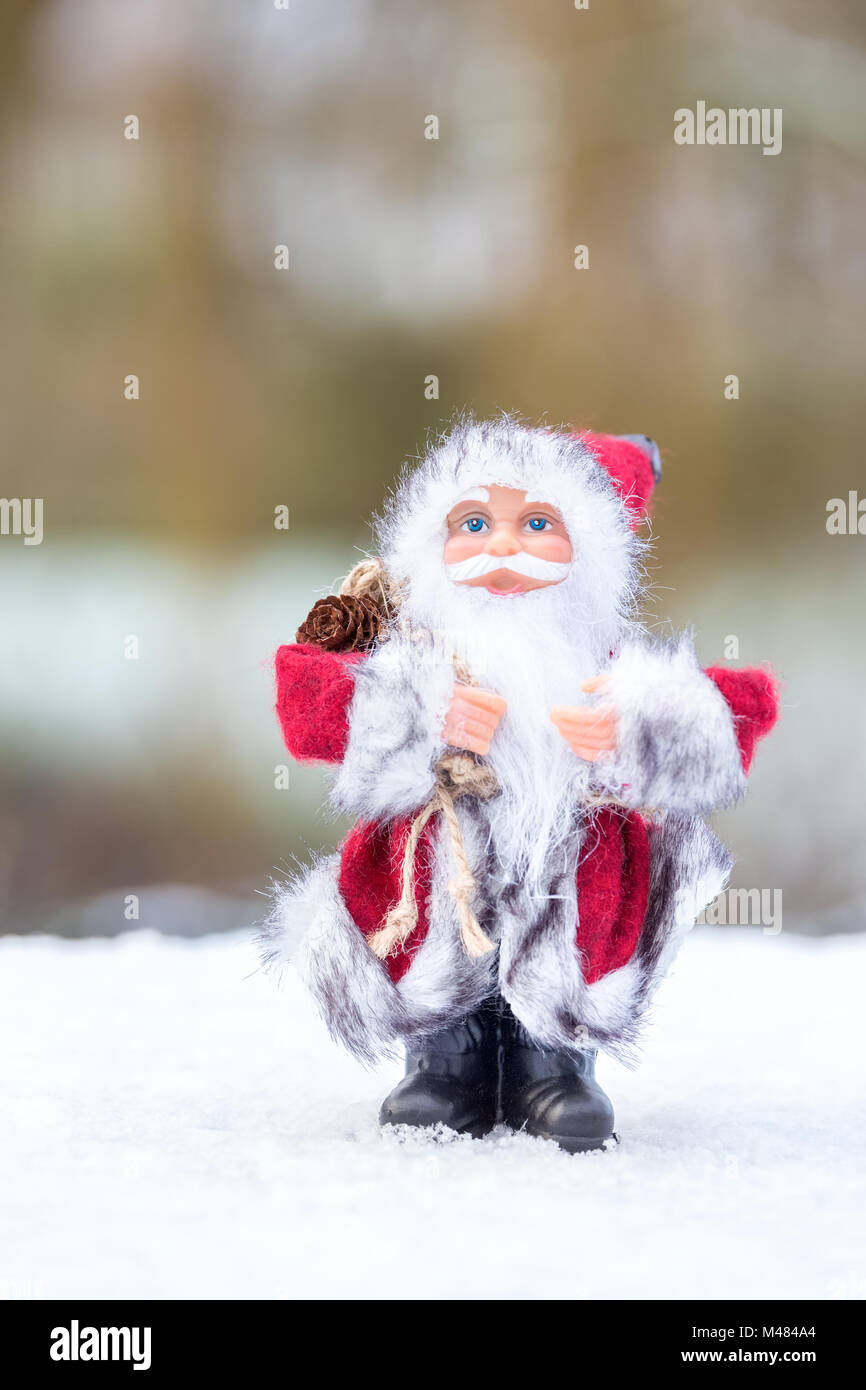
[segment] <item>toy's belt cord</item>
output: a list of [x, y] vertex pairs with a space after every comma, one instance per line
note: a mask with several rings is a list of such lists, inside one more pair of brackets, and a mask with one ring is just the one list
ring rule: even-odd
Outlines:
[[[442, 813], [446, 824], [457, 872], [448, 884], [448, 890], [456, 906], [464, 951], [471, 959], [483, 956], [493, 949], [493, 943], [481, 927], [472, 907], [476, 881], [469, 864], [455, 804], [459, 796], [468, 794], [487, 800], [498, 792], [498, 783], [493, 769], [464, 754], [447, 754], [436, 764], [437, 782], [432, 797], [412, 820], [404, 848], [401, 869], [401, 892], [397, 903], [389, 911], [381, 928], [368, 939], [369, 947], [383, 960], [403, 946], [419, 922], [415, 890], [415, 861], [418, 844], [425, 826], [434, 814]], [[600, 793], [588, 796], [585, 804], [593, 807], [609, 805], [628, 810], [616, 796]], [[642, 815], [654, 814], [643, 810]]]
[[440, 759], [436, 769], [437, 781], [433, 796], [412, 820], [404, 849], [401, 871], [401, 892], [399, 900], [386, 917], [383, 925], [367, 942], [379, 959], [384, 959], [402, 946], [418, 924], [418, 908], [414, 888], [414, 869], [417, 846], [423, 829], [434, 814], [441, 812], [449, 832], [451, 848], [457, 869], [455, 877], [448, 882], [448, 890], [456, 906], [464, 952], [474, 959], [493, 950], [493, 943], [481, 927], [472, 909], [476, 881], [469, 864], [454, 802], [459, 795], [471, 794], [486, 800], [498, 791], [497, 779], [492, 769], [463, 754], [449, 754]]

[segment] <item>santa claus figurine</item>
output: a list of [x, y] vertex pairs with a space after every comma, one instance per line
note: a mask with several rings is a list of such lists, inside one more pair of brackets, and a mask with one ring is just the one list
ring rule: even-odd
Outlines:
[[614, 1142], [614, 1110], [594, 1075], [597, 1049], [628, 1059], [654, 991], [696, 916], [725, 885], [731, 859], [702, 817], [741, 796], [757, 741], [775, 723], [778, 695], [766, 670], [700, 669], [689, 634], [664, 641], [648, 637], [635, 617], [642, 589], [640, 528], [661, 470], [658, 449], [647, 437], [560, 433], [526, 426], [507, 416], [488, 423], [463, 418], [404, 476], [378, 522], [377, 558], [355, 568], [339, 595], [318, 601], [294, 643], [277, 652], [278, 713], [288, 750], [296, 759], [333, 764], [332, 806], [358, 820], [339, 851], [276, 890], [274, 910], [263, 932], [263, 958], [269, 967], [288, 961], [303, 930], [297, 964], [334, 1038], [366, 1063], [406, 1047], [406, 1074], [380, 1109], [382, 1124], [447, 1127], [479, 1138], [501, 1122], [577, 1153]]

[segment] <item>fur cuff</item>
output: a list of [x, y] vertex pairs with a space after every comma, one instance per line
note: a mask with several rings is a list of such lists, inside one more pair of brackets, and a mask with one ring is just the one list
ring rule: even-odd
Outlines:
[[624, 644], [609, 671], [610, 683], [604, 699], [610, 698], [619, 716], [617, 752], [596, 764], [596, 775], [631, 808], [653, 808], [700, 815], [738, 799], [746, 785], [730, 709], [716, 685], [700, 669], [689, 633], [670, 642]]
[[372, 820], [388, 819], [414, 811], [427, 802], [435, 786], [434, 766], [444, 750], [441, 730], [454, 680], [453, 667], [402, 638], [393, 637], [356, 669], [354, 692], [349, 712], [349, 736], [346, 751], [330, 795], [335, 810]]
[[[348, 911], [339, 888], [339, 854], [321, 860], [285, 884], [274, 884], [273, 908], [260, 933], [258, 945], [263, 968], [275, 974], [294, 961], [332, 1036], [360, 1061], [369, 1065], [395, 1054], [421, 1036], [451, 1026], [471, 1014], [495, 988], [496, 952], [470, 959], [463, 950], [455, 906], [447, 887], [453, 871], [450, 856], [437, 847], [430, 897], [430, 926], [405, 975], [395, 984], [382, 961], [376, 957]], [[479, 877], [486, 848], [481, 829], [467, 819], [462, 826], [472, 862]], [[488, 904], [482, 906], [485, 928], [494, 930]]]

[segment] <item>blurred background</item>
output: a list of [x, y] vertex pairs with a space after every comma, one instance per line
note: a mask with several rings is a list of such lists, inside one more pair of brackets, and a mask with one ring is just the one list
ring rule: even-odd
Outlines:
[[[705, 663], [725, 662], [736, 637], [739, 664], [773, 663], [785, 680], [783, 723], [757, 757], [748, 803], [716, 821], [737, 856], [734, 884], [784, 890], [784, 928], [814, 932], [859, 930], [866, 920], [866, 871], [860, 815], [866, 778], [865, 536], [827, 534], [827, 500], [866, 490], [862, 409], [866, 360], [866, 13], [856, 0], [634, 0], [577, 11], [570, 0], [292, 0], [287, 11], [266, 0], [5, 0], [0, 17], [0, 112], [3, 496], [44, 498], [44, 543], [0, 535], [0, 930], [103, 935], [139, 925], [190, 934], [248, 924], [264, 913], [266, 879], [341, 834], [321, 809], [324, 775], [292, 766], [288, 790], [274, 785], [284, 755], [272, 709], [271, 654], [369, 544], [368, 518], [402, 462], [457, 410], [514, 409], [537, 421], [654, 436], [664, 452], [649, 621], [694, 624]], [[697, 104], [783, 108], [783, 148], [676, 146], [673, 112]], [[574, 269], [575, 246], [589, 247], [589, 269]], [[140, 378], [140, 399], [123, 397], [128, 374]], [[275, 246], [289, 247], [290, 269], [275, 269]], [[290, 509], [290, 529], [274, 529], [277, 506]], [[724, 398], [728, 375], [739, 377], [739, 400]], [[127, 116], [139, 118], [139, 140], [124, 138]], [[438, 117], [439, 139], [424, 138], [428, 116]]]

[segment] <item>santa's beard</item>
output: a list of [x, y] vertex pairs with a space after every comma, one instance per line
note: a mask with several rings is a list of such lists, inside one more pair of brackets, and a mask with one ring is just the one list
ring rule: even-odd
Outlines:
[[485, 760], [496, 773], [501, 793], [490, 805], [493, 846], [503, 880], [522, 883], [531, 894], [545, 894], [561, 848], [574, 826], [576, 811], [586, 796], [592, 766], [577, 756], [550, 720], [554, 705], [578, 705], [590, 701], [580, 685], [605, 666], [612, 643], [611, 625], [586, 622], [573, 576], [562, 583], [511, 596], [496, 596], [479, 587], [451, 583], [445, 576], [430, 593], [407, 595], [400, 617], [431, 634], [440, 658], [456, 658], [458, 680], [462, 663], [473, 682], [502, 696], [508, 703]]

